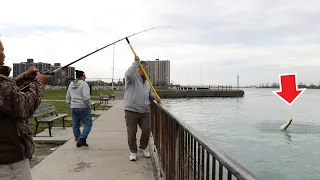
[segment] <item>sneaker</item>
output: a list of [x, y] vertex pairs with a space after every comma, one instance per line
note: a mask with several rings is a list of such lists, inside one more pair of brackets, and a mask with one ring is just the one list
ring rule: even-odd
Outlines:
[[142, 153], [144, 157], [149, 158], [150, 157], [150, 153], [147, 149], [143, 149], [139, 148], [140, 152]]
[[136, 153], [131, 153], [129, 157], [129, 160], [132, 161], [136, 161]]

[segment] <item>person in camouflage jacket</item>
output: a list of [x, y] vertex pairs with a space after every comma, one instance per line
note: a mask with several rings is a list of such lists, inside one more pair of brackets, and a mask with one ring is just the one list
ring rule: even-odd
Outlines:
[[[25, 72], [14, 78], [9, 77], [11, 69], [10, 67], [4, 65], [4, 61], [5, 57], [4, 52], [4, 48], [2, 43], [0, 40], [0, 180], [30, 180], [32, 179], [29, 161], [36, 150], [33, 142], [32, 135], [29, 127], [28, 118], [31, 117], [41, 103], [41, 99], [44, 91], [44, 87], [50, 76], [42, 75], [39, 72], [35, 67], [31, 67]], [[31, 83], [31, 86], [23, 92], [20, 90], [21, 86], [27, 83]]]

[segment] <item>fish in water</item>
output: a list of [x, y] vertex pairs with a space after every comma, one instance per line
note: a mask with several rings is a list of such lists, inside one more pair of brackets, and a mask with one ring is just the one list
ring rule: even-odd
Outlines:
[[280, 127], [280, 130], [286, 130], [290, 125], [292, 121], [292, 117], [291, 119]]

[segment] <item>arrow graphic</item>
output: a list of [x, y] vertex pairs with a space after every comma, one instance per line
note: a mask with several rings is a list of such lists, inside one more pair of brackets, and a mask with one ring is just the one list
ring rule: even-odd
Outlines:
[[306, 89], [307, 88], [299, 89], [298, 88], [297, 81], [297, 77], [296, 73], [292, 73], [288, 74], [279, 74], [279, 79], [280, 91], [271, 91], [281, 99], [285, 101], [290, 107], [294, 102]]

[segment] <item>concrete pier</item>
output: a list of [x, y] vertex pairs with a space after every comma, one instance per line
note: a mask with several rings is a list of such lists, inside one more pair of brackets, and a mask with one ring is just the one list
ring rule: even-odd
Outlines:
[[[63, 145], [56, 150], [32, 169], [33, 180], [59, 180], [63, 179], [86, 180], [148, 180], [155, 179], [152, 165], [151, 158], [144, 158], [139, 152], [138, 154], [137, 161], [133, 162], [129, 161], [129, 154], [130, 152], [128, 147], [125, 121], [124, 117], [123, 100], [115, 101], [114, 100], [113, 107], [106, 111], [98, 118], [93, 123], [92, 130], [87, 141], [90, 147], [88, 148], [77, 148], [71, 130], [69, 136], [69, 140]], [[139, 140], [140, 134], [140, 130], [138, 130], [137, 140]]]

